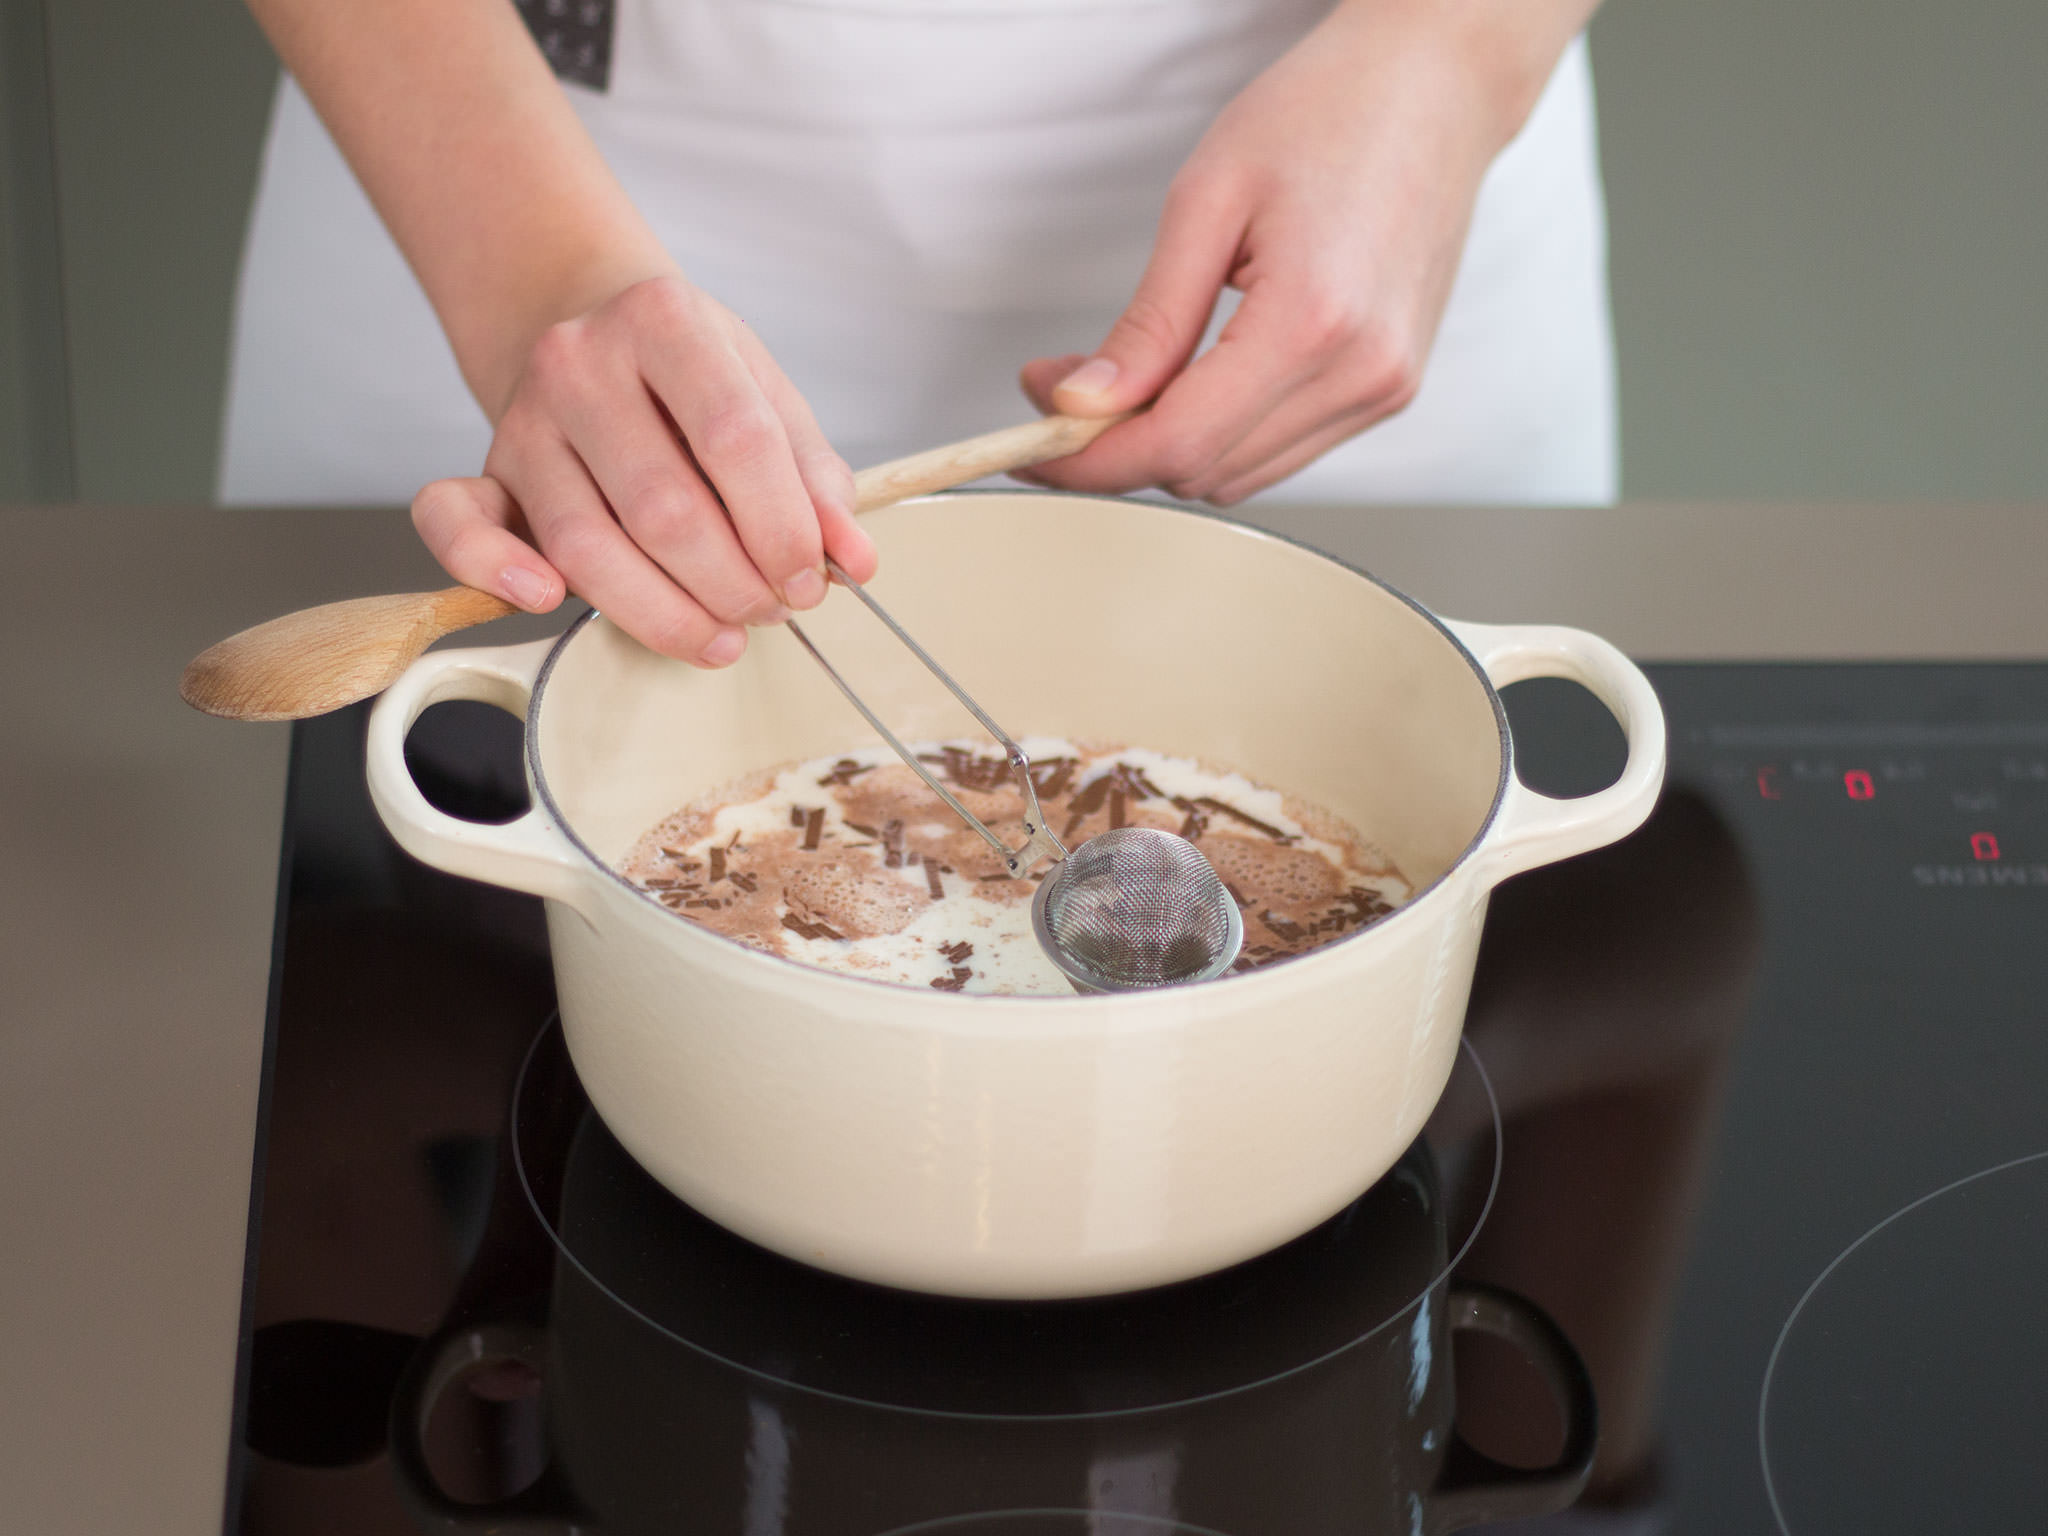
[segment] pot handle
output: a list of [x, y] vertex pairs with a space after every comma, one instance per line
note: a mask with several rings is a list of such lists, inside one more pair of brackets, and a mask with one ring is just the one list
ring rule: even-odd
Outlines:
[[519, 1324], [495, 1323], [455, 1328], [435, 1335], [420, 1347], [401, 1376], [392, 1400], [389, 1440], [391, 1462], [405, 1500], [427, 1529], [448, 1532], [487, 1532], [497, 1536], [571, 1536], [588, 1525], [588, 1518], [551, 1459], [533, 1483], [514, 1495], [486, 1503], [465, 1503], [449, 1497], [441, 1488], [425, 1458], [424, 1441], [428, 1421], [441, 1394], [463, 1370], [485, 1362], [516, 1361], [540, 1372], [545, 1338], [539, 1329]]
[[438, 810], [424, 798], [405, 763], [405, 738], [420, 714], [432, 704], [457, 699], [487, 701], [523, 719], [529, 706], [535, 679], [554, 642], [542, 640], [510, 647], [453, 649], [423, 653], [384, 693], [370, 713], [365, 770], [371, 798], [384, 825], [406, 851], [427, 865], [460, 876], [577, 906], [585, 889], [583, 856], [537, 802], [517, 819], [501, 825], [465, 821]]
[[1444, 621], [1484, 669], [1495, 688], [1531, 678], [1556, 677], [1578, 682], [1598, 697], [1615, 716], [1627, 740], [1628, 754], [1621, 776], [1613, 785], [1585, 797], [1562, 799], [1540, 794], [1511, 776], [1496, 832], [1487, 841], [1486, 851], [1494, 881], [1615, 842], [1638, 828], [1653, 809], [1662, 787], [1666, 762], [1666, 726], [1661, 706], [1647, 676], [1616, 647], [1592, 633], [1562, 626], [1496, 625]]
[[1568, 1508], [1583, 1489], [1591, 1472], [1597, 1441], [1597, 1409], [1590, 1376], [1573, 1346], [1553, 1321], [1534, 1304], [1510, 1291], [1464, 1281], [1449, 1288], [1447, 1326], [1452, 1333], [1481, 1330], [1513, 1343], [1544, 1376], [1566, 1415], [1565, 1445], [1550, 1466], [1525, 1470], [1499, 1463], [1472, 1448], [1454, 1429], [1436, 1486], [1427, 1497], [1425, 1527], [1432, 1536], [1490, 1522], [1538, 1518]]

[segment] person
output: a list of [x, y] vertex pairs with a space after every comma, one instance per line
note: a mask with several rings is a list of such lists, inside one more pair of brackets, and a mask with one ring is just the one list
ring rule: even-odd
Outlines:
[[653, 649], [709, 667], [737, 660], [748, 631], [823, 600], [825, 554], [864, 582], [877, 555], [851, 514], [849, 468], [1009, 423], [1020, 414], [1010, 372], [1035, 408], [1098, 416], [1150, 406], [1075, 454], [1022, 477], [1042, 486], [1109, 494], [1149, 488], [1227, 507], [1269, 490], [1294, 499], [1601, 503], [1614, 497], [1616, 428], [1585, 0], [524, 0], [249, 0], [289, 71], [273, 111], [237, 298], [220, 492], [231, 503], [411, 503], [421, 537], [452, 577], [541, 612], [573, 590]]

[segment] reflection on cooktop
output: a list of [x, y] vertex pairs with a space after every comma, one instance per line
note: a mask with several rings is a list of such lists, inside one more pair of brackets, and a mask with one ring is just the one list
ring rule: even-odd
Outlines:
[[[1582, 1481], [1592, 1452], [1593, 1408], [1581, 1366], [1556, 1329], [1520, 1297], [1451, 1281], [1453, 1219], [1427, 1139], [1348, 1209], [1286, 1247], [1218, 1274], [1152, 1291], [1078, 1301], [1005, 1303], [927, 1296], [854, 1281], [770, 1254], [691, 1211], [630, 1160], [587, 1105], [558, 1025], [550, 1023], [529, 1052], [513, 1098], [514, 1167], [529, 1210], [517, 1221], [500, 1204], [471, 1264], [465, 1301], [419, 1350], [395, 1393], [393, 1463], [407, 1500], [430, 1515], [458, 1507], [430, 1437], [449, 1395], [479, 1372], [523, 1371], [541, 1395], [545, 1468], [527, 1462], [497, 1488], [469, 1484], [463, 1506], [476, 1518], [606, 1529], [860, 1536], [985, 1509], [982, 1529], [1027, 1533], [1078, 1529], [1330, 1533], [1461, 1529], [1485, 1517], [1556, 1509]], [[1455, 1339], [1499, 1338], [1570, 1407], [1566, 1446], [1527, 1471], [1491, 1463], [1459, 1438], [1448, 1365]], [[1485, 1074], [1468, 1052], [1436, 1134], [1455, 1154], [1482, 1215], [1499, 1173], [1498, 1127]], [[546, 1269], [544, 1307], [530, 1285]], [[496, 1295], [492, 1276], [519, 1277]]]

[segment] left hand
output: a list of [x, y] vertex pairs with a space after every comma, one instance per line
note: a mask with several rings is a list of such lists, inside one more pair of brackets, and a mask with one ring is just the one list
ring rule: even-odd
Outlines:
[[[1467, 22], [1461, 29], [1403, 0], [1349, 0], [1228, 104], [1171, 184], [1150, 262], [1134, 297], [1095, 355], [1036, 359], [1021, 371], [1023, 390], [1041, 410], [1099, 417], [1154, 401], [1151, 410], [1107, 432], [1085, 451], [1019, 477], [1063, 489], [1116, 493], [1156, 484], [1179, 498], [1229, 505], [1270, 486], [1412, 400], [1457, 270], [1472, 209], [1484, 171], [1534, 103], [1528, 70], [1493, 67], [1500, 39]], [[1225, 285], [1241, 290], [1241, 303], [1211, 349], [1190, 362]]]

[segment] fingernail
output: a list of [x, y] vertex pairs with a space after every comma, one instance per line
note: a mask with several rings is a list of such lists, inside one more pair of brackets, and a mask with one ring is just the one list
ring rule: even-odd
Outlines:
[[504, 569], [500, 575], [501, 593], [509, 600], [530, 611], [538, 611], [546, 604], [551, 593], [551, 583], [536, 573], [524, 567], [515, 565]]
[[805, 569], [786, 582], [783, 592], [784, 601], [791, 607], [798, 610], [808, 610], [822, 602], [826, 594], [826, 582], [822, 572], [815, 569]]
[[746, 647], [746, 637], [742, 630], [734, 628], [721, 629], [700, 654], [700, 659], [708, 666], [721, 667], [729, 665], [739, 659]]
[[1055, 387], [1059, 390], [1088, 395], [1097, 395], [1107, 392], [1117, 379], [1119, 372], [1118, 363], [1107, 357], [1097, 356], [1089, 359], [1069, 374]]

